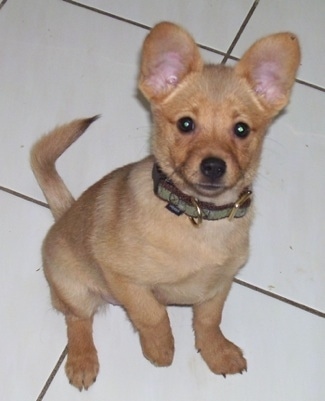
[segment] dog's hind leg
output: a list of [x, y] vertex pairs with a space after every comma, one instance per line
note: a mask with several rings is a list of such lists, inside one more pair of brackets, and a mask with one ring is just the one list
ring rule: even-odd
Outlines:
[[103, 302], [97, 294], [93, 294], [89, 289], [76, 282], [73, 288], [70, 287], [70, 292], [68, 295], [62, 287], [57, 291], [53, 282], [51, 284], [51, 291], [52, 303], [54, 307], [65, 315], [67, 328], [68, 344], [68, 351], [67, 360], [65, 368], [67, 376], [71, 384], [78, 388], [79, 390], [86, 389], [93, 384], [96, 379], [99, 369], [99, 364], [97, 355], [97, 351], [94, 344], [92, 330], [94, 314]]
[[68, 355], [65, 369], [70, 383], [81, 390], [86, 389], [95, 382], [99, 369], [99, 364], [96, 349], [93, 340], [92, 330], [93, 318], [83, 319], [77, 318], [73, 316], [67, 316], [66, 319], [68, 339]]
[[[65, 315], [68, 338], [68, 354], [65, 369], [66, 373], [71, 384], [80, 390], [87, 389], [95, 382], [99, 369], [99, 365], [96, 348], [93, 339], [92, 327], [93, 325], [93, 316], [96, 310], [91, 313], [89, 309], [89, 305], [96, 302], [96, 296], [89, 294], [90, 299], [83, 296], [80, 297], [79, 307], [74, 307], [70, 300], [69, 304], [64, 300], [64, 296], [61, 291], [60, 297], [57, 296], [55, 290], [52, 285], [51, 290], [52, 303], [54, 307]], [[87, 311], [82, 308], [83, 303], [88, 305]]]
[[[90, 300], [83, 296], [79, 296], [80, 307], [74, 307], [70, 300], [69, 304], [64, 300], [64, 296], [61, 292], [60, 297], [58, 297], [52, 285], [51, 289], [52, 303], [54, 307], [65, 315], [68, 338], [68, 354], [65, 369], [66, 373], [71, 384], [80, 390], [87, 389], [95, 382], [99, 369], [99, 365], [96, 348], [93, 339], [93, 316], [96, 310], [90, 314], [89, 305], [92, 301], [94, 305], [93, 295], [90, 294]], [[81, 309], [83, 304], [88, 304], [88, 310]]]

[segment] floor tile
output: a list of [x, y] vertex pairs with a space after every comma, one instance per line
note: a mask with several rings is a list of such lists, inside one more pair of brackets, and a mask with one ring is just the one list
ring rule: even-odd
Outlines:
[[323, 174], [325, 167], [325, 124], [321, 114], [325, 106], [325, 96], [322, 92], [297, 84], [294, 89], [291, 103], [284, 115], [279, 118], [271, 128], [266, 139], [261, 167], [255, 187], [256, 205], [256, 217], [253, 227], [251, 245], [252, 249], [250, 261], [238, 276], [251, 283], [319, 310], [325, 313], [325, 294], [324, 289], [325, 273], [322, 267], [325, 256], [324, 242], [325, 228], [321, 222], [325, 220]]
[[148, 152], [148, 134], [150, 130], [150, 121], [148, 112], [137, 96], [138, 56], [146, 31], [60, 1], [25, 0], [10, 0], [0, 12], [0, 38], [1, 54], [0, 75], [2, 79], [2, 90], [0, 96], [0, 118], [2, 122], [2, 145], [0, 149], [0, 185], [10, 188], [40, 199], [42, 196], [29, 168], [29, 151], [32, 144], [43, 134], [58, 124], [80, 117], [102, 114], [102, 118], [90, 130], [71, 150], [68, 157], [58, 164], [63, 171], [68, 170], [65, 178], [73, 193], [77, 195], [95, 181], [115, 167], [140, 158]]
[[325, 7], [325, 2], [322, 0], [315, 0], [307, 4], [303, 1], [289, 0], [264, 0], [260, 1], [252, 17], [244, 31], [233, 53], [235, 56], [240, 57], [246, 49], [252, 43], [257, 39], [265, 35], [281, 31], [292, 31], [298, 35], [301, 43], [302, 51], [302, 63], [298, 74], [300, 79], [325, 88], [325, 78], [324, 74], [325, 56], [325, 27], [324, 23]]
[[105, 11], [146, 25], [151, 27], [158, 22], [165, 20], [174, 22], [182, 25], [189, 30], [195, 38], [197, 42], [213, 48], [223, 52], [227, 51], [252, 5], [254, 1], [252, 0], [231, 1], [213, 0], [215, 1], [204, 0], [199, 2], [192, 0], [167, 0], [163, 1], [155, 0], [139, 0], [135, 2], [131, 2], [115, 0], [105, 1], [107, 0], [82, 0], [77, 2], [79, 2]]
[[[198, 42], [221, 51], [227, 50], [254, 0], [193, 2], [189, 0], [162, 1], [151, 0], [127, 1], [81, 0], [86, 4], [131, 20], [138, 26], [59, 0], [8, 0], [0, 10], [1, 81], [0, 118], [2, 122], [0, 156], [0, 185], [44, 200], [29, 168], [29, 148], [39, 136], [56, 125], [78, 117], [102, 113], [101, 117], [59, 162], [59, 170], [68, 186], [76, 196], [103, 175], [118, 166], [139, 159], [148, 153], [151, 122], [148, 108], [139, 97], [136, 87], [141, 44], [148, 31], [141, 24], [151, 26], [162, 19], [173, 20], [187, 27]], [[169, 308], [176, 341], [176, 352], [173, 365], [168, 368], [154, 368], [142, 355], [138, 339], [121, 308], [112, 306], [96, 318], [94, 330], [102, 368], [96, 384], [87, 392], [80, 393], [68, 384], [62, 365], [44, 397], [45, 401], [69, 400], [160, 401], [198, 400], [203, 401], [321, 401], [325, 400], [324, 361], [325, 319], [239, 285], [235, 283], [226, 304], [222, 326], [226, 335], [244, 349], [248, 362], [248, 373], [223, 379], [212, 374], [196, 352], [189, 308]], [[297, 83], [287, 112], [275, 121], [267, 137], [259, 175], [254, 190], [256, 201], [256, 217], [252, 232], [250, 261], [238, 276], [241, 280], [325, 313], [324, 273], [322, 267], [324, 256], [325, 221], [323, 180], [325, 145], [323, 114], [325, 98], [322, 92]], [[3, 301], [0, 306], [1, 326], [1, 374], [0, 399], [13, 401], [36, 400], [66, 344], [64, 318], [51, 309], [48, 287], [42, 273], [40, 247], [45, 233], [53, 220], [47, 209], [0, 191], [1, 222], [0, 227], [0, 260]], [[324, 87], [324, 24], [325, 2], [318, 0], [305, 4], [292, 0], [261, 0], [232, 54], [238, 57], [260, 36], [281, 30], [292, 30], [299, 35], [302, 44], [303, 58], [298, 78]], [[202, 50], [203, 57], [211, 62], [221, 62], [221, 56]]]
[[42, 240], [52, 220], [48, 210], [0, 191], [0, 207], [1, 213], [0, 236], [1, 250], [0, 254], [2, 303], [0, 303], [1, 329], [1, 339], [0, 352], [1, 356], [0, 371], [2, 382], [0, 389], [0, 399], [5, 400], [35, 400], [63, 349], [66, 341], [63, 322], [53, 310], [50, 305], [49, 292], [42, 272], [40, 250]]
[[138, 338], [127, 321], [124, 312], [118, 307], [112, 307], [110, 311], [96, 319], [94, 331], [101, 364], [101, 369], [96, 383], [86, 392], [80, 393], [68, 384], [63, 368], [59, 371], [43, 401], [99, 400], [104, 399], [142, 401], [150, 400], [161, 401], [177, 401], [181, 400], [196, 401], [223, 401], [227, 399], [234, 401], [248, 401], [255, 400], [272, 401], [276, 400], [295, 401], [321, 401], [325, 396], [325, 386], [323, 375], [325, 320], [299, 310], [239, 286], [235, 285], [228, 300], [224, 313], [223, 329], [226, 335], [242, 347], [248, 360], [248, 372], [241, 375], [229, 376], [225, 379], [211, 373], [193, 347], [194, 340], [191, 325], [191, 312], [189, 308], [169, 308], [176, 344], [176, 352], [173, 366], [166, 368], [155, 368], [141, 354]]
[[[81, 117], [102, 114], [102, 118], [95, 123], [89, 130], [58, 162], [59, 169], [73, 194], [77, 196], [90, 185], [114, 168], [139, 159], [148, 154], [151, 123], [147, 106], [139, 97], [136, 89], [139, 64], [139, 53], [147, 31], [60, 1], [47, 4], [41, 0], [31, 0], [28, 4], [21, 0], [12, 0], [0, 13], [0, 38], [7, 38], [2, 43], [4, 59], [0, 66], [0, 75], [4, 77], [4, 85], [0, 97], [0, 117], [3, 124], [3, 141], [0, 150], [0, 185], [42, 200], [43, 196], [32, 174], [29, 164], [29, 154], [32, 144], [42, 135], [59, 124]], [[221, 57], [210, 52], [202, 51], [208, 62], [221, 62]], [[32, 3], [36, 14], [29, 14]], [[41, 25], [36, 20], [43, 20]], [[19, 20], [19, 24], [11, 23]]]

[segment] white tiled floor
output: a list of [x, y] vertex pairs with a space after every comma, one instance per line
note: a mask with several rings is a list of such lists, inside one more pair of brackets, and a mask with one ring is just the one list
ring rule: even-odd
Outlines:
[[232, 56], [239, 57], [252, 41], [267, 33], [290, 29], [298, 34], [302, 42], [303, 59], [292, 101], [286, 113], [277, 120], [270, 130], [256, 187], [257, 214], [252, 233], [252, 254], [249, 262], [239, 275], [239, 280], [248, 286], [234, 284], [225, 308], [223, 328], [227, 335], [243, 348], [249, 364], [248, 372], [225, 380], [210, 373], [194, 349], [190, 310], [185, 308], [169, 308], [176, 341], [176, 353], [173, 366], [165, 369], [154, 368], [142, 357], [137, 337], [120, 308], [112, 307], [95, 320], [95, 336], [101, 363], [101, 370], [97, 382], [88, 392], [80, 393], [69, 385], [61, 365], [46, 392], [42, 390], [64, 349], [66, 338], [63, 318], [51, 309], [47, 286], [41, 270], [40, 249], [42, 238], [53, 220], [47, 209], [26, 199], [17, 197], [15, 193], [39, 200], [44, 200], [30, 170], [28, 160], [30, 146], [39, 136], [59, 123], [78, 117], [101, 113], [102, 117], [58, 164], [66, 182], [76, 196], [101, 176], [115, 167], [140, 158], [148, 153], [149, 113], [137, 97], [136, 82], [140, 47], [147, 31], [143, 25], [151, 26], [162, 18], [178, 22], [189, 29], [200, 44], [215, 49], [218, 54], [204, 50], [203, 55], [209, 61], [220, 62], [229, 48], [253, 4], [253, 0], [172, 0], [83, 0], [78, 3], [59, 0], [0, 0], [0, 106], [1, 136], [0, 159], [0, 265], [2, 301], [0, 305], [1, 326], [0, 399], [13, 401], [102, 400], [125, 401], [323, 401], [325, 397], [325, 267], [324, 189], [325, 153], [325, 84], [323, 71], [325, 64], [325, 4], [323, 0], [308, 2], [289, 0], [260, 0], [232, 52]]

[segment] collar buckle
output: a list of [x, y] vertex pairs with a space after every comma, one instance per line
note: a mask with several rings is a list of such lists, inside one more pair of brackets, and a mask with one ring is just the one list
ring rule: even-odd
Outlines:
[[236, 214], [239, 208], [251, 197], [253, 191], [247, 190], [244, 194], [243, 193], [235, 203], [228, 217], [228, 221], [232, 221]]

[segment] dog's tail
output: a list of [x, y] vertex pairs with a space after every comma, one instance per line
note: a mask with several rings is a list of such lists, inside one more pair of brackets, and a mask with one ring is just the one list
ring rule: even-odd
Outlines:
[[45, 196], [55, 220], [57, 220], [70, 208], [74, 201], [73, 197], [61, 178], [58, 173], [55, 166], [56, 161], [68, 147], [78, 139], [93, 122], [99, 118], [99, 116], [95, 116], [87, 119], [79, 119], [58, 127], [40, 139], [33, 147], [31, 151], [31, 166], [34, 174]]

